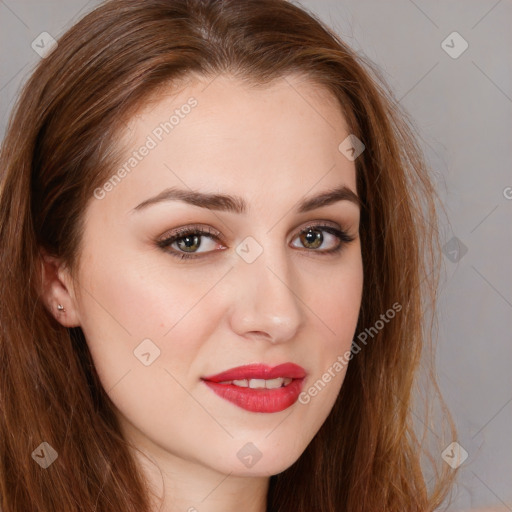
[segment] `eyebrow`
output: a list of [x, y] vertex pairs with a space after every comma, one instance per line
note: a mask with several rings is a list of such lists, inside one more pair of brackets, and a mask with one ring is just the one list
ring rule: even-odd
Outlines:
[[[133, 212], [140, 211], [152, 205], [163, 202], [175, 200], [184, 202], [193, 205], [214, 210], [231, 212], [241, 214], [246, 213], [247, 209], [247, 204], [244, 199], [238, 196], [210, 193], [204, 193], [196, 191], [180, 189], [175, 187], [172, 187], [164, 190], [155, 196], [145, 200], [131, 210]], [[361, 202], [359, 196], [348, 187], [344, 185], [323, 192], [310, 198], [303, 198], [298, 204], [296, 209], [298, 213], [303, 213], [341, 201], [349, 201], [361, 208]]]

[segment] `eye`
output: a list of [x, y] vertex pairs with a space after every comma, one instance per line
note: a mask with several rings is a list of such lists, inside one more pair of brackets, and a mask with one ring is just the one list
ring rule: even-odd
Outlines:
[[[201, 227], [189, 226], [175, 231], [168, 237], [157, 241], [157, 245], [161, 248], [166, 250], [171, 255], [180, 259], [187, 259], [200, 258], [201, 253], [215, 252], [215, 246], [220, 244], [213, 243], [214, 240], [221, 241], [221, 236], [219, 232], [209, 227], [205, 228]], [[347, 244], [354, 240], [354, 237], [348, 235], [345, 231], [333, 226], [320, 224], [307, 226], [299, 233], [298, 237], [304, 249], [317, 252], [321, 254], [330, 254], [338, 252]], [[326, 240], [331, 247], [326, 249], [320, 249]], [[208, 243], [203, 243], [204, 238], [208, 239], [213, 250], [208, 250]], [[199, 251], [200, 248], [204, 249], [206, 245], [206, 250]], [[327, 236], [323, 235], [322, 232], [326, 232]], [[221, 243], [220, 245], [225, 248]]]
[[[333, 226], [325, 225], [319, 224], [321, 225], [311, 225], [302, 230], [299, 234], [300, 243], [306, 248], [324, 254], [330, 254], [338, 252], [347, 244], [354, 240], [354, 237], [349, 236], [347, 232]], [[326, 240], [331, 247], [323, 250], [319, 250]], [[322, 232], [328, 232], [327, 236], [323, 235]], [[331, 246], [333, 242], [335, 246]]]
[[[177, 247], [167, 252], [173, 256], [181, 259], [201, 257], [194, 255], [200, 251], [196, 250], [205, 246], [208, 248], [208, 244], [203, 243], [203, 238], [209, 238], [210, 243], [215, 239], [220, 239], [220, 233], [209, 227], [204, 228], [200, 227], [188, 226], [190, 227], [181, 228], [175, 231], [172, 235], [157, 242], [158, 246], [164, 249], [171, 247], [175, 243]], [[202, 252], [212, 252], [207, 250]], [[214, 246], [215, 244], [210, 244]]]

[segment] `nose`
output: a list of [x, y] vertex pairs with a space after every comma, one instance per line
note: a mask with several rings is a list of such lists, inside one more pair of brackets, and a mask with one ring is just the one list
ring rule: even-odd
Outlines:
[[272, 343], [282, 343], [294, 338], [305, 320], [303, 302], [297, 287], [299, 280], [286, 260], [286, 248], [271, 250], [265, 249], [255, 261], [248, 263], [241, 258], [236, 263], [231, 276], [234, 289], [230, 320], [232, 329], [240, 336], [247, 338], [257, 338], [264, 339]]

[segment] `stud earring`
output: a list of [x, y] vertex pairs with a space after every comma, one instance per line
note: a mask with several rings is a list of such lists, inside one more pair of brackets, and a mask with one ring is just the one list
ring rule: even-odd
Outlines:
[[57, 306], [58, 311], [61, 312], [65, 312], [65, 309], [63, 305], [59, 304]]

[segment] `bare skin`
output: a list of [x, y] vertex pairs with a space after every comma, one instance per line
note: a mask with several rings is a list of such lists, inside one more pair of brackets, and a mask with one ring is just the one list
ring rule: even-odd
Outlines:
[[[127, 159], [169, 115], [193, 96], [198, 102], [118, 184], [98, 199], [92, 198], [87, 209], [78, 285], [74, 286], [65, 267], [49, 257], [45, 264], [47, 280], [45, 299], [53, 312], [57, 303], [65, 305], [65, 313], [54, 312], [64, 326], [81, 326], [103, 385], [116, 407], [124, 435], [155, 464], [133, 451], [156, 496], [164, 496], [162, 511], [265, 512], [269, 478], [287, 469], [300, 457], [329, 414], [344, 380], [345, 368], [306, 404], [297, 402], [281, 412], [249, 412], [214, 394], [200, 378], [249, 363], [279, 364], [293, 361], [308, 372], [302, 388], [308, 390], [351, 345], [361, 302], [363, 272], [359, 234], [360, 209], [353, 201], [342, 200], [299, 214], [296, 209], [299, 201], [343, 185], [356, 194], [355, 164], [337, 149], [350, 132], [335, 100], [319, 86], [292, 76], [255, 89], [228, 75], [214, 79], [195, 80], [147, 105], [131, 122], [123, 138]], [[238, 196], [247, 203], [246, 213], [214, 210], [174, 200], [159, 202], [137, 210], [133, 208], [169, 187]], [[202, 235], [195, 259], [180, 259], [172, 255], [185, 252], [183, 240], [163, 249], [155, 242], [181, 226], [212, 228], [214, 235]], [[133, 353], [145, 338], [157, 347], [160, 355], [147, 367]], [[246, 465], [237, 453], [251, 442], [262, 456], [251, 468]], [[322, 242], [316, 249], [307, 243], [300, 231], [313, 224]], [[236, 250], [249, 236], [249, 251], [262, 251], [250, 264]], [[353, 240], [345, 243], [319, 225], [343, 229]], [[341, 251], [329, 254], [322, 252], [341, 245]]]

